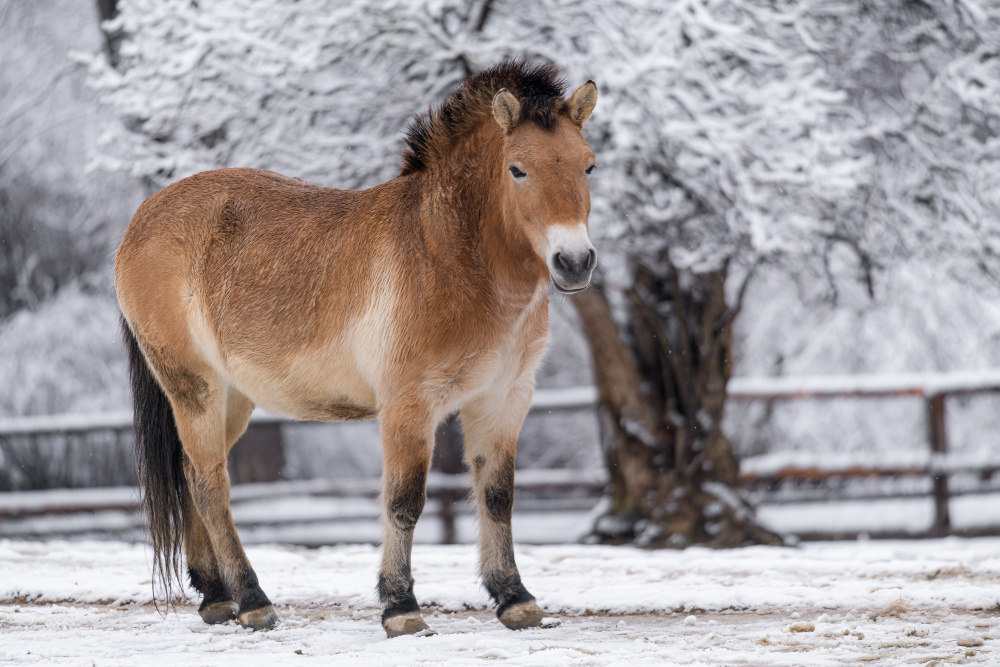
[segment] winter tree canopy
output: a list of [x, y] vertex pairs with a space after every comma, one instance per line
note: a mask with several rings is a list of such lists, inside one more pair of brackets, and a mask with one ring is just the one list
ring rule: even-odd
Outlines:
[[[707, 268], [739, 252], [755, 257], [812, 252], [820, 239], [869, 247], [885, 235], [893, 239], [979, 247], [987, 257], [996, 250], [980, 227], [997, 209], [996, 99], [1000, 99], [996, 36], [1000, 14], [972, 4], [939, 4], [776, 3], [737, 1], [503, 2], [347, 3], [322, 0], [295, 3], [211, 2], [125, 0], [115, 28], [128, 35], [117, 72], [95, 60], [94, 82], [124, 123], [106, 138], [104, 160], [162, 184], [202, 169], [240, 164], [283, 170], [340, 187], [364, 187], [394, 174], [406, 120], [457, 86], [468, 73], [507, 55], [543, 57], [563, 65], [570, 79], [593, 78], [600, 83], [602, 110], [590, 131], [601, 150], [601, 175], [594, 203], [614, 208], [596, 221], [605, 235], [625, 239], [629, 251], [670, 248], [678, 265]], [[962, 238], [939, 239], [940, 219], [967, 223]]]

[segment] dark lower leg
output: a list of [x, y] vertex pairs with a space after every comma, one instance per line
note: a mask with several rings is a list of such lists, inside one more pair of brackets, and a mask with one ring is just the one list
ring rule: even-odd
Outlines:
[[423, 509], [425, 498], [426, 469], [422, 467], [403, 474], [386, 476], [384, 494], [384, 509], [385, 537], [383, 543], [382, 563], [378, 583], [379, 601], [384, 605], [383, 622], [390, 617], [411, 612], [419, 612], [419, 606], [414, 595], [410, 563], [413, 535], [416, 523]]
[[523, 584], [514, 561], [512, 543], [509, 527], [499, 527], [495, 526], [490, 529], [494, 532], [498, 541], [506, 543], [494, 551], [489, 568], [483, 567], [482, 572], [483, 584], [490, 596], [497, 603], [497, 615], [501, 616], [511, 607], [521, 603], [535, 600], [534, 596], [529, 593]]
[[190, 492], [186, 490], [184, 501], [184, 545], [190, 583], [203, 597], [198, 611], [207, 623], [223, 623], [236, 618], [238, 613], [238, 607], [223, 583], [212, 543], [201, 516], [197, 510]]
[[381, 425], [384, 462], [381, 499], [383, 507], [384, 537], [382, 545], [382, 556], [377, 589], [379, 599], [383, 606], [382, 624], [387, 636], [393, 637], [405, 634], [433, 634], [421, 616], [414, 591], [410, 565], [414, 529], [424, 507], [427, 477], [433, 446], [433, 424], [426, 423], [428, 412], [425, 406], [417, 404], [397, 404], [387, 406], [382, 410]]
[[[215, 558], [215, 577], [204, 577], [203, 572], [213, 572], [202, 565], [197, 572], [203, 584], [208, 586], [213, 595], [229, 594], [238, 607], [238, 617], [241, 624], [254, 629], [267, 629], [274, 626], [277, 621], [269, 600], [260, 587], [256, 576], [244, 552], [229, 510], [229, 483], [224, 463], [199, 474], [192, 471], [189, 482], [194, 504], [206, 528]], [[210, 593], [205, 593], [206, 602]], [[221, 599], [214, 602], [227, 602]]]
[[497, 605], [497, 615], [504, 624], [516, 628], [538, 625], [541, 620], [541, 611], [534, 602], [535, 598], [527, 590], [521, 580], [514, 558], [511, 524], [514, 486], [514, 452], [499, 453], [489, 461], [483, 456], [477, 456], [473, 462], [474, 479], [476, 491], [480, 529], [479, 547], [480, 555], [480, 570], [484, 586]]

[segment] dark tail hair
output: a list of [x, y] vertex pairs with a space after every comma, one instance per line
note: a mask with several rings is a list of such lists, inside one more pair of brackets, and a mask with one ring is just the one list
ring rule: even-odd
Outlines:
[[161, 585], [168, 604], [172, 598], [174, 584], [183, 593], [183, 587], [180, 572], [180, 559], [183, 540], [183, 513], [186, 482], [183, 466], [184, 456], [170, 403], [152, 373], [133, 333], [123, 316], [121, 326], [128, 357], [130, 381], [133, 405], [134, 435], [134, 451], [140, 490], [140, 502], [153, 548], [154, 601], [157, 580]]

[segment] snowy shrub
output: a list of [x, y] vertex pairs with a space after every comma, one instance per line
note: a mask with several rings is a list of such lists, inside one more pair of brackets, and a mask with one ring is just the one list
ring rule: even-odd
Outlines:
[[[0, 259], [0, 319], [8, 314], [2, 307], [34, 307], [71, 278], [109, 264], [113, 244], [137, 204], [137, 183], [121, 173], [96, 173], [86, 168], [101, 128], [112, 120], [98, 112], [94, 91], [86, 85], [87, 70], [71, 56], [74, 50], [93, 51], [100, 47], [100, 31], [97, 22], [96, 3], [71, 0], [51, 0], [47, 2], [5, 3], [0, 10], [0, 167], [0, 234], [3, 238]], [[10, 283], [12, 273], [20, 282], [13, 288]]]
[[77, 284], [69, 285], [34, 311], [21, 311], [8, 320], [0, 330], [0, 376], [6, 384], [5, 391], [0, 392], [0, 415], [37, 415], [95, 411], [127, 408], [128, 390], [125, 360], [120, 340], [119, 312], [106, 283], [98, 288], [86, 289]]
[[460, 36], [448, 31], [450, 6], [446, 3], [371, 2], [328, 0], [259, 3], [253, 0], [190, 2], [186, 0], [123, 0], [118, 25], [129, 37], [121, 47], [121, 68], [112, 70], [99, 58], [93, 59], [93, 82], [123, 122], [104, 138], [103, 166], [123, 169], [161, 186], [200, 170], [224, 166], [246, 166], [272, 169], [324, 184], [347, 188], [370, 187], [398, 171], [401, 130], [412, 115], [465, 80]]
[[[37, 218], [37, 207], [40, 202], [61, 196], [33, 183], [3, 178], [5, 174], [0, 170], [0, 320], [21, 309], [34, 308], [51, 297], [61, 288], [81, 276], [105, 267], [107, 263], [106, 243], [103, 235], [46, 223]], [[63, 199], [73, 200], [79, 198], [69, 195], [62, 195]], [[67, 200], [64, 204], [69, 209], [73, 202]]]
[[855, 207], [872, 158], [856, 147], [860, 132], [845, 110], [847, 94], [831, 85], [820, 58], [809, 51], [795, 19], [803, 11], [760, 3], [635, 1], [596, 4], [565, 1], [492, 3], [481, 32], [474, 29], [479, 4], [454, 2], [388, 3], [309, 1], [295, 3], [213, 2], [125, 0], [118, 23], [129, 38], [121, 48], [122, 67], [115, 71], [95, 60], [93, 80], [122, 122], [105, 137], [104, 165], [126, 169], [161, 186], [199, 170], [223, 166], [250, 166], [273, 169], [337, 187], [370, 186], [397, 172], [401, 132], [408, 118], [459, 84], [469, 72], [509, 55], [548, 58], [564, 66], [571, 83], [596, 78], [602, 102], [587, 132], [600, 153], [600, 178], [595, 180], [595, 204], [605, 209], [594, 221], [605, 236], [618, 239], [630, 252], [667, 248], [687, 265], [715, 264], [744, 246], [759, 254], [811, 250], [816, 234], [828, 232], [833, 213]]
[[70, 50], [96, 50], [101, 42], [94, 3], [63, 0], [45, 2], [5, 3], [0, 9], [0, 185], [0, 417], [125, 407], [124, 360], [117, 334], [117, 314], [108, 279], [115, 241], [138, 202], [138, 184], [121, 173], [95, 173], [87, 171], [88, 154], [96, 142], [99, 126], [108, 122], [99, 115], [93, 92], [85, 85], [86, 71], [70, 56]]

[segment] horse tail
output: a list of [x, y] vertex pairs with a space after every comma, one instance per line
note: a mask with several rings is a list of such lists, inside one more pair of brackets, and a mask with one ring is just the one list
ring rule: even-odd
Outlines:
[[183, 544], [183, 512], [187, 484], [184, 472], [184, 456], [171, 405], [152, 372], [132, 330], [123, 316], [122, 331], [127, 352], [133, 408], [134, 440], [134, 452], [140, 491], [140, 504], [153, 549], [154, 602], [157, 581], [161, 584], [165, 598], [170, 603], [174, 584], [183, 592], [180, 564], [181, 551]]

